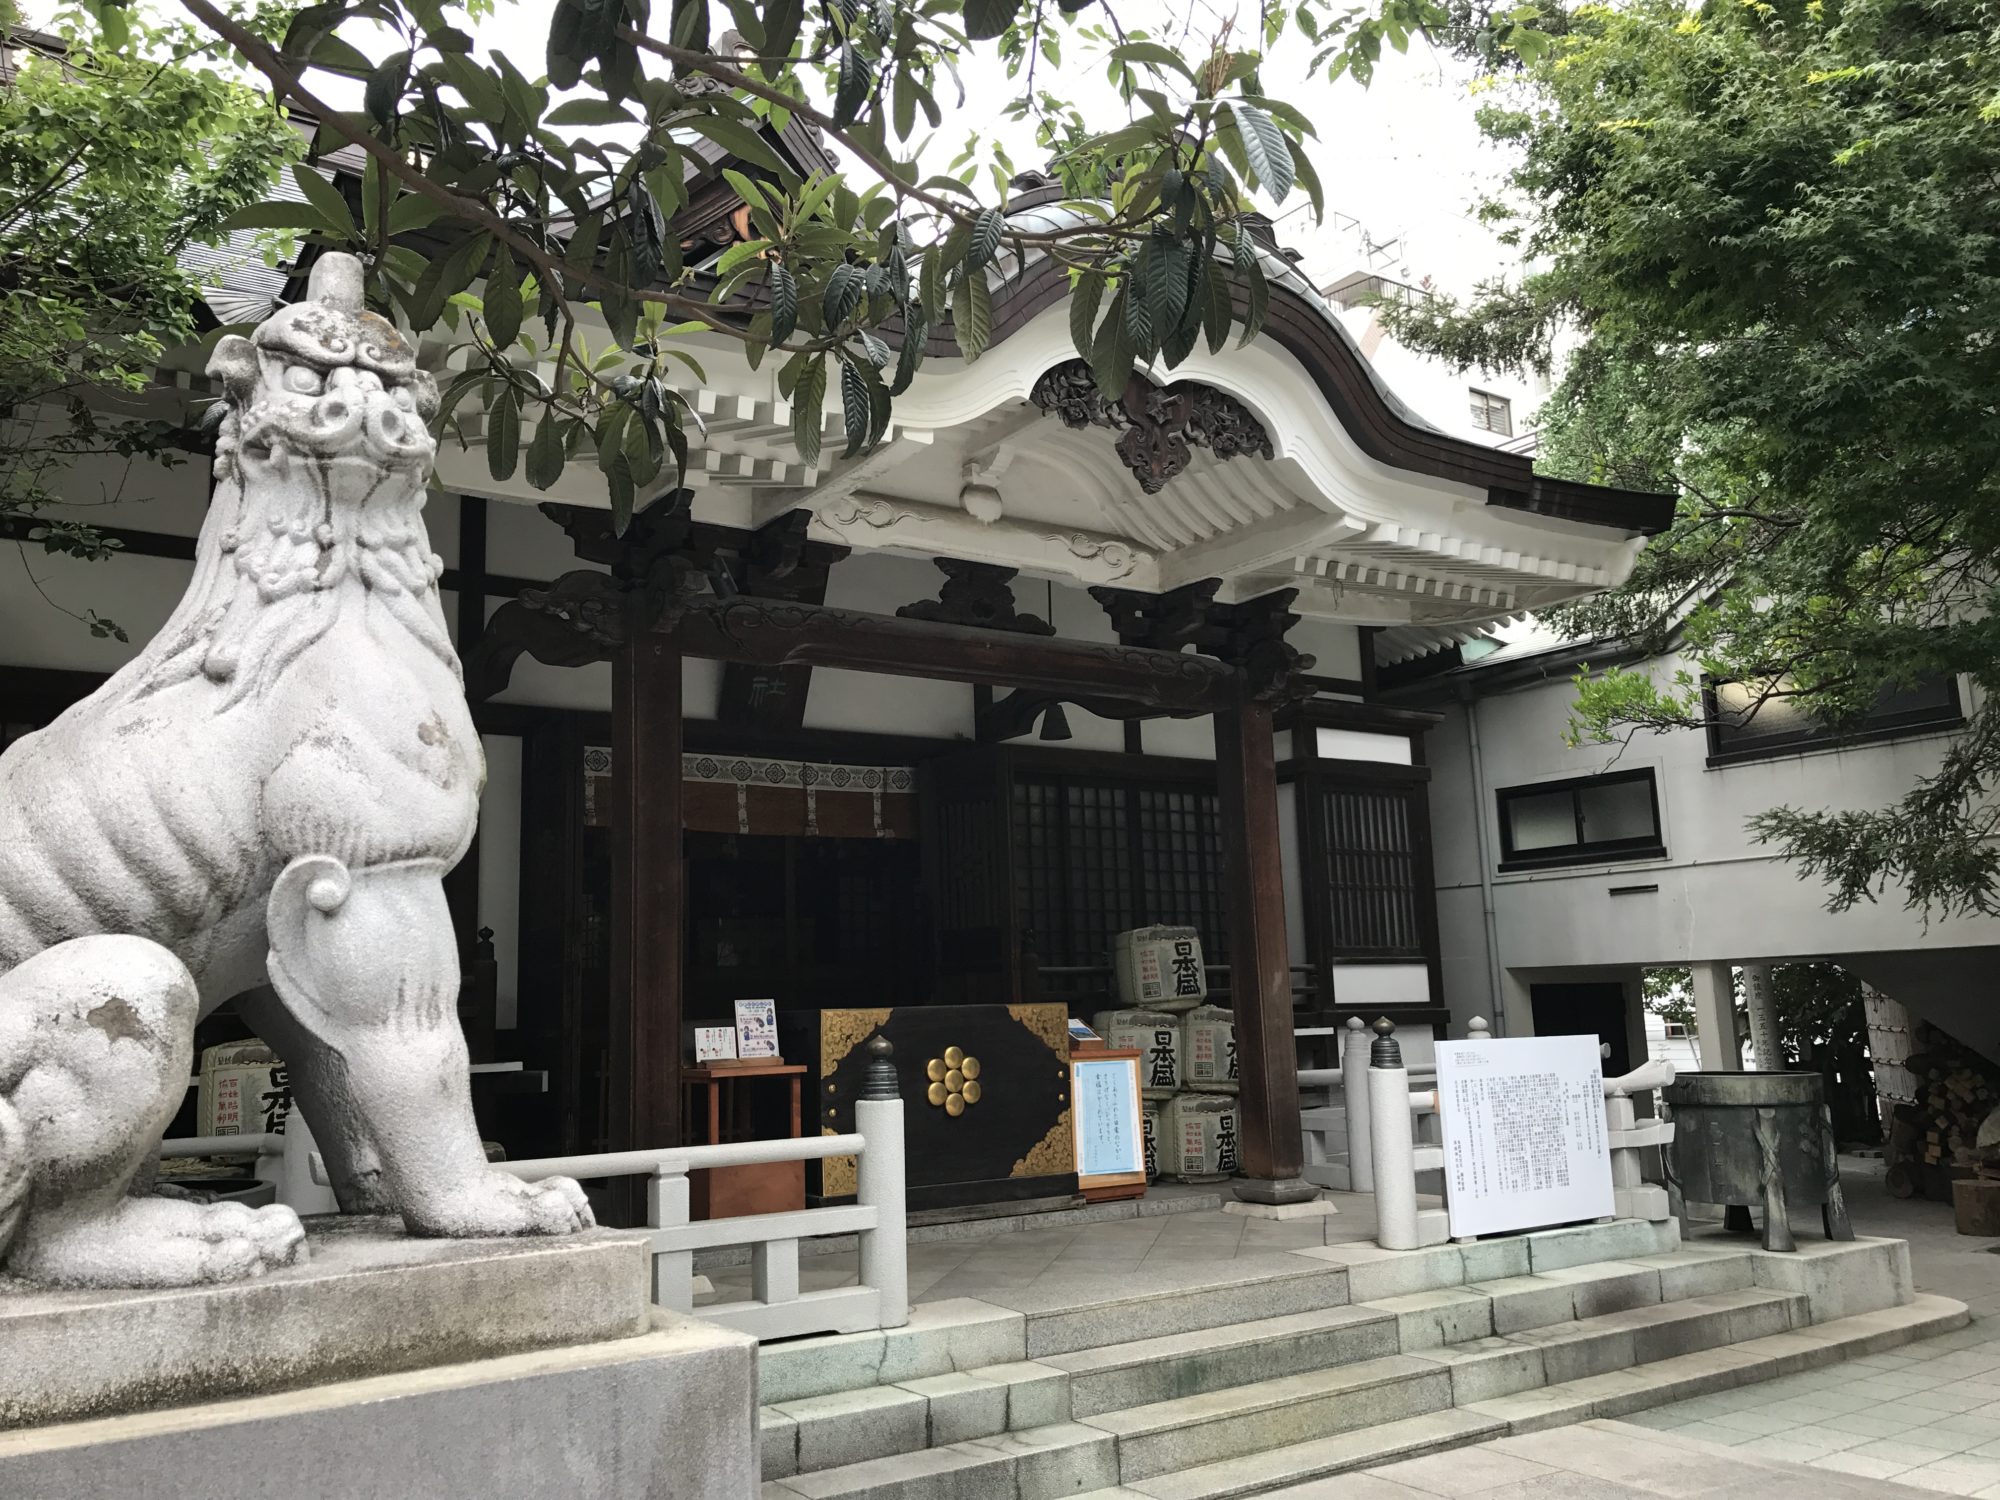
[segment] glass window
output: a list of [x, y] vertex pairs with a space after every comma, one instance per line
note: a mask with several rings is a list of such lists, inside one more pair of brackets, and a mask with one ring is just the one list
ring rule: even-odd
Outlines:
[[1512, 436], [1511, 404], [1508, 398], [1472, 388], [1469, 392], [1472, 425], [1475, 429], [1504, 437]]
[[1886, 689], [1860, 721], [1833, 726], [1812, 716], [1792, 692], [1789, 679], [1781, 676], [1737, 681], [1712, 681], [1706, 686], [1710, 759], [1756, 756], [1927, 730], [1963, 722], [1955, 675], [1944, 674], [1909, 687]]
[[1502, 841], [1502, 870], [1662, 856], [1664, 851], [1653, 772], [1642, 770], [1501, 790], [1497, 794]]

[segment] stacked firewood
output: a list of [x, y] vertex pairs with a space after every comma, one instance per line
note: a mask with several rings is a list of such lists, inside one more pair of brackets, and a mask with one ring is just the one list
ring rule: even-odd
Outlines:
[[2000, 1105], [2000, 1074], [1992, 1064], [1935, 1027], [1920, 1026], [1917, 1051], [1906, 1060], [1916, 1093], [1914, 1102], [1897, 1105], [1893, 1111], [1888, 1148], [1887, 1185], [1895, 1196], [1950, 1200], [1950, 1181], [1979, 1167], [1992, 1150], [1978, 1146], [1980, 1128]]

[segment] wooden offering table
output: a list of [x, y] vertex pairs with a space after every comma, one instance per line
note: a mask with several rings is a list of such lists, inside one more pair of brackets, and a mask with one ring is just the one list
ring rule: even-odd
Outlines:
[[[704, 1144], [757, 1139], [754, 1089], [780, 1079], [789, 1085], [788, 1138], [800, 1137], [802, 1124], [802, 1082], [807, 1068], [776, 1061], [687, 1068], [682, 1072], [686, 1099], [685, 1119], [705, 1122]], [[693, 1170], [689, 1175], [690, 1215], [694, 1220], [717, 1219], [804, 1209], [804, 1162], [790, 1161]]]

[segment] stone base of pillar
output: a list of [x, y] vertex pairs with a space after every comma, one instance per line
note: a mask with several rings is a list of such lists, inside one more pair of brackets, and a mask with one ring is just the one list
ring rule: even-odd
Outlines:
[[1258, 1219], [1286, 1221], [1312, 1219], [1335, 1215], [1341, 1212], [1330, 1199], [1318, 1198], [1313, 1200], [1280, 1204], [1271, 1204], [1237, 1199], [1224, 1202], [1222, 1211]]
[[[1276, 1207], [1302, 1204], [1319, 1201], [1320, 1188], [1302, 1178], [1271, 1179], [1241, 1178], [1232, 1182], [1231, 1187], [1235, 1197], [1241, 1204]], [[1236, 1208], [1237, 1204], [1225, 1204], [1230, 1208]]]

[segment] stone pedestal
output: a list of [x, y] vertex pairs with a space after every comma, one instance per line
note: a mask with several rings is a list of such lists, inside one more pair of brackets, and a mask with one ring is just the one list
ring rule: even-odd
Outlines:
[[675, 1500], [748, 1500], [756, 1494], [755, 1341], [651, 1306], [645, 1237], [611, 1230], [548, 1240], [414, 1241], [376, 1221], [311, 1220], [311, 1263], [246, 1283], [162, 1292], [45, 1292], [0, 1284], [0, 1494], [54, 1500], [119, 1493], [154, 1500], [266, 1496], [399, 1500], [415, 1495], [671, 1497]]

